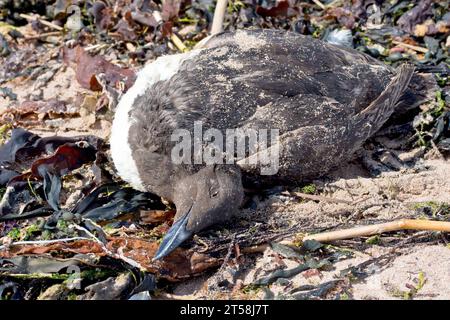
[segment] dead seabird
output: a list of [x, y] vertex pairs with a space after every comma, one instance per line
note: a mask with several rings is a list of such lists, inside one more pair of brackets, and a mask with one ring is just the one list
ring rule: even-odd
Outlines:
[[[185, 53], [161, 57], [146, 66], [139, 72], [136, 82], [120, 100], [112, 126], [111, 143], [112, 158], [120, 176], [136, 189], [154, 193], [174, 203], [177, 211], [173, 225], [165, 237], [154, 259], [164, 257], [193, 234], [218, 222], [229, 220], [238, 209], [243, 199], [243, 182], [261, 185], [309, 180], [325, 174], [350, 158], [355, 151], [384, 124], [394, 111], [396, 104], [407, 88], [413, 73], [413, 67], [405, 64], [396, 70], [360, 52], [293, 33], [275, 30], [243, 30], [232, 33], [223, 33], [211, 39], [204, 48]], [[274, 174], [261, 176], [258, 163], [242, 160], [232, 164], [180, 163], [173, 161], [173, 150], [177, 142], [171, 137], [176, 129], [195, 135], [194, 123], [201, 123], [202, 130], [213, 129], [225, 134], [227, 129], [278, 129], [278, 140], [256, 154], [244, 153], [248, 160], [276, 147], [278, 166]], [[202, 150], [208, 147], [208, 142], [200, 141]]]

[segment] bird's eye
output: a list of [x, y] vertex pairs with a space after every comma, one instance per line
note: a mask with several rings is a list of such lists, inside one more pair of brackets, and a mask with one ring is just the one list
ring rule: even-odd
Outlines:
[[210, 188], [210, 192], [208, 193], [210, 193], [210, 197], [213, 198], [217, 196], [218, 196], [219, 192], [220, 191], [216, 188]]

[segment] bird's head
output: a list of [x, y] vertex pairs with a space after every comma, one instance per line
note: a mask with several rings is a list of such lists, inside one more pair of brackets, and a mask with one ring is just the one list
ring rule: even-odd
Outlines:
[[194, 234], [214, 224], [228, 220], [236, 213], [243, 199], [243, 189], [241, 177], [241, 173], [239, 167], [232, 165], [211, 165], [203, 168], [194, 174], [185, 177], [176, 182], [174, 190], [173, 201], [176, 207], [176, 213], [173, 224], [165, 236], [153, 260], [159, 259], [165, 256], [171, 252], [183, 242]]

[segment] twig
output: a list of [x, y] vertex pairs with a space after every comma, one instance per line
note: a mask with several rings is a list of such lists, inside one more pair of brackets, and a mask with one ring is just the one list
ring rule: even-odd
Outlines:
[[28, 36], [23, 39], [25, 40], [32, 40], [39, 39], [51, 36], [57, 36], [61, 34], [59, 31], [51, 31], [53, 32], [48, 32], [39, 34], [32, 36]]
[[228, 1], [229, 0], [218, 0], [216, 6], [214, 14], [213, 21], [211, 29], [211, 34], [214, 35], [223, 31], [223, 23], [227, 7]]
[[13, 242], [9, 244], [0, 246], [0, 250], [6, 249], [7, 247], [19, 245], [46, 245], [56, 243], [64, 242], [68, 242], [82, 240], [92, 240], [91, 238], [83, 237], [73, 237], [69, 238], [65, 238], [50, 240], [27, 241], [21, 241]]
[[322, 10], [325, 10], [326, 8], [324, 4], [323, 4], [318, 0], [312, 0], [315, 4], [319, 6]]
[[[381, 233], [404, 230], [414, 230], [433, 231], [450, 232], [450, 222], [423, 220], [405, 219], [385, 223], [359, 227], [341, 230], [308, 235], [303, 238], [303, 241], [312, 240], [325, 243], [334, 241], [364, 236], [369, 236]], [[266, 243], [240, 249], [242, 253], [250, 254], [255, 253], [262, 253], [271, 245], [267, 243]], [[287, 240], [283, 240], [278, 243], [290, 246], [295, 246], [294, 242]]]
[[41, 23], [56, 30], [61, 31], [63, 30], [63, 28], [55, 24], [45, 20], [39, 17], [36, 17], [22, 13], [18, 15], [19, 16], [29, 21], [32, 21], [37, 20]]
[[418, 52], [427, 53], [428, 51], [428, 49], [418, 46], [407, 44], [396, 40], [392, 40], [392, 43], [399, 45], [404, 47]]
[[[243, 253], [249, 254], [256, 253], [261, 253], [265, 251], [266, 249], [270, 247], [270, 244], [268, 243], [264, 243], [262, 244], [256, 245], [248, 247], [242, 248], [241, 248], [240, 252]], [[277, 241], [277, 243], [289, 246], [295, 246], [291, 241], [287, 240], [283, 240], [281, 241]]]
[[209, 248], [209, 245], [203, 240], [197, 236], [195, 234], [194, 238], [195, 242], [199, 242], [200, 244], [204, 246], [204, 248], [202, 249], [197, 250], [197, 252], [202, 253], [207, 252]]
[[74, 224], [69, 225], [69, 226], [74, 228], [80, 231], [82, 231], [84, 232], [91, 237], [90, 240], [93, 240], [98, 243], [103, 247], [104, 247], [104, 243], [99, 239], [92, 233], [90, 231], [83, 227], [74, 223]]
[[194, 295], [178, 295], [162, 292], [158, 294], [158, 297], [171, 300], [197, 300], [198, 298], [198, 296]]
[[217, 272], [216, 274], [218, 274], [224, 270], [230, 259], [232, 253], [236, 238], [236, 233], [234, 233], [229, 246], [228, 251], [225, 257], [221, 266]]
[[84, 48], [84, 51], [88, 52], [91, 51], [98, 49], [102, 49], [108, 46], [107, 44], [94, 44], [96, 45], [91, 45]]
[[403, 230], [416, 230], [435, 231], [450, 232], [450, 222], [424, 220], [403, 219], [386, 223], [341, 230], [309, 235], [303, 238], [303, 240], [315, 240], [321, 242], [327, 242], [364, 236], [368, 236], [388, 232]]
[[291, 192], [290, 194], [294, 195], [294, 196], [302, 198], [307, 199], [318, 201], [322, 201], [336, 203], [352, 204], [354, 202], [347, 200], [331, 198], [315, 195], [308, 194], [299, 192]]

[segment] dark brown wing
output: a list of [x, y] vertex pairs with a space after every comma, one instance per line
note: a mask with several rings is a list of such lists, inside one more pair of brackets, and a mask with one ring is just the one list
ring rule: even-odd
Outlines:
[[404, 64], [399, 67], [397, 74], [390, 82], [379, 96], [365, 109], [354, 116], [352, 120], [354, 129], [352, 131], [364, 140], [368, 138], [381, 128], [382, 125], [387, 121], [394, 111], [396, 105], [399, 101], [400, 98], [407, 88], [409, 84], [414, 71], [414, 65]]
[[[244, 31], [229, 34], [225, 33], [210, 41], [208, 48], [200, 53], [195, 60], [186, 62], [180, 72], [184, 74], [179, 85], [188, 85], [195, 88], [192, 93], [203, 110], [204, 117], [217, 128], [236, 127], [254, 115], [258, 107], [272, 103], [280, 98], [293, 98], [308, 95], [324, 96], [337, 101], [345, 107], [356, 113], [362, 110], [382, 92], [394, 74], [391, 68], [362, 53], [328, 44], [318, 40], [292, 33], [275, 30]], [[291, 119], [301, 126], [301, 119]]]

